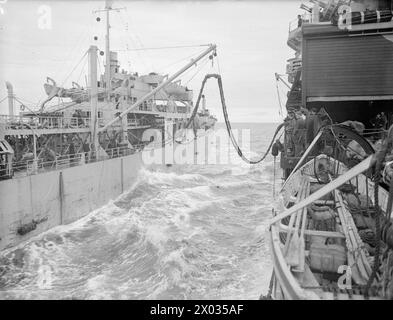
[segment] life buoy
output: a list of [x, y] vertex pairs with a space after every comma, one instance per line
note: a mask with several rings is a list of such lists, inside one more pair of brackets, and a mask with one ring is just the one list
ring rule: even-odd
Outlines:
[[318, 158], [314, 159], [314, 173], [319, 183], [328, 183], [329, 179], [328, 174], [334, 175], [334, 168], [332, 164], [330, 163], [329, 159], [323, 158], [316, 159]]
[[22, 103], [20, 106], [20, 110], [23, 111], [25, 110], [25, 107]]

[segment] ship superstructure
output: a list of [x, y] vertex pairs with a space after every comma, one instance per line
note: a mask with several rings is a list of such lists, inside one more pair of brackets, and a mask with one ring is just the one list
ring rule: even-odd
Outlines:
[[202, 110], [198, 111], [196, 119], [197, 125], [200, 129], [208, 130], [212, 128], [214, 128], [216, 121], [217, 123], [217, 118], [213, 115], [210, 113], [209, 109], [206, 108], [206, 100], [204, 95], [202, 95], [202, 104], [201, 109]]
[[274, 268], [267, 297], [278, 299], [393, 299], [393, 241], [392, 213], [393, 193], [392, 155], [393, 129], [392, 123], [393, 77], [393, 2], [389, 0], [362, 1], [338, 0], [321, 1], [314, 0], [309, 4], [300, 6], [306, 12], [290, 24], [288, 44], [295, 52], [295, 57], [288, 60], [287, 71], [290, 88], [286, 105], [287, 115], [282, 125], [285, 129], [283, 143], [276, 141], [274, 156], [281, 150], [281, 165], [284, 175], [284, 182], [280, 191], [281, 209], [272, 211], [274, 216], [270, 223], [270, 244]]
[[[288, 60], [287, 67], [288, 80], [291, 86], [286, 105], [290, 118], [306, 118], [307, 114], [317, 115], [319, 122], [327, 121], [335, 123], [354, 121], [361, 123], [362, 131], [373, 144], [381, 138], [371, 133], [387, 129], [391, 120], [391, 108], [393, 101], [393, 75], [390, 71], [393, 67], [393, 39], [392, 2], [387, 0], [373, 1], [358, 1], [331, 0], [327, 1], [314, 1], [301, 7], [306, 12], [290, 23], [287, 45], [295, 51], [295, 57]], [[292, 139], [293, 126], [288, 126], [281, 163], [287, 177], [294, 167], [307, 146], [316, 134], [318, 123], [313, 130], [304, 126], [295, 129], [295, 138]], [[305, 139], [300, 137], [298, 129], [308, 130]]]
[[[144, 75], [120, 69], [117, 52], [110, 51], [110, 12], [120, 10], [107, 2], [105, 9], [97, 11], [106, 13], [106, 52], [102, 51], [92, 45], [86, 53], [89, 63], [89, 81], [86, 88], [73, 81], [71, 88], [65, 88], [58, 84], [55, 79], [48, 77], [43, 87], [48, 97], [35, 109], [19, 102], [15, 97], [12, 83], [7, 83], [9, 106], [9, 115], [0, 115], [2, 124], [1, 137], [3, 158], [0, 174], [1, 179], [11, 178], [15, 174], [35, 173], [69, 163], [71, 157], [74, 164], [95, 159], [110, 157], [114, 152], [116, 155], [133, 153], [152, 141], [142, 135], [146, 129], [157, 128], [161, 129], [165, 127], [165, 121], [171, 121], [175, 131], [183, 127], [190, 117], [193, 107], [193, 91], [181, 84], [181, 80], [174, 81], [178, 76], [202, 59], [215, 51], [215, 45], [206, 45], [207, 50], [193, 60], [172, 77], [152, 72]], [[207, 129], [215, 126], [214, 117], [209, 115], [207, 110], [203, 109], [204, 114], [200, 114], [202, 127]], [[105, 55], [105, 72], [97, 76], [97, 63], [98, 55]], [[17, 103], [21, 111], [19, 115], [14, 115]], [[88, 159], [81, 159], [80, 154], [88, 154]], [[63, 102], [57, 104], [49, 104], [56, 99]]]

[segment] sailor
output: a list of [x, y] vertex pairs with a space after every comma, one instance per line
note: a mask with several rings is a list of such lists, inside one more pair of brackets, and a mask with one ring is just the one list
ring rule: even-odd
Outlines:
[[288, 114], [286, 118], [284, 119], [285, 123], [285, 127], [286, 135], [285, 133], [286, 141], [285, 145], [286, 143], [287, 148], [286, 152], [288, 156], [294, 156], [295, 148], [294, 144], [293, 135], [294, 130], [296, 121], [295, 116], [294, 110], [292, 109], [288, 109]]
[[387, 125], [388, 121], [386, 116], [384, 112], [381, 112], [382, 127], [383, 129], [387, 129]]
[[90, 145], [87, 143], [83, 143], [82, 148], [84, 154], [84, 158], [86, 162], [90, 162]]
[[68, 152], [69, 156], [70, 164], [72, 167], [73, 165], [77, 160], [75, 153], [75, 146], [73, 141], [72, 140], [69, 146]]
[[302, 25], [303, 20], [302, 19], [301, 15], [299, 15], [297, 16], [298, 22], [298, 27], [299, 29]]
[[318, 113], [317, 114], [319, 119], [319, 123], [317, 128], [313, 128], [316, 129], [316, 132], [319, 131], [320, 128], [327, 125], [332, 124], [331, 118], [329, 116], [324, 107], [321, 107]]
[[317, 132], [317, 131], [314, 130], [318, 127], [318, 122], [319, 122], [317, 114], [317, 110], [314, 106], [308, 113], [306, 116], [306, 145], [308, 146], [313, 140]]
[[75, 147], [73, 142], [72, 140], [69, 146], [69, 152], [67, 152], [71, 155], [74, 155], [75, 153]]
[[82, 112], [81, 110], [77, 110], [78, 127], [83, 126], [84, 126], [84, 122], [82, 116]]
[[378, 113], [370, 122], [373, 126], [375, 130], [375, 135], [376, 135], [378, 139], [382, 139], [384, 136], [384, 130], [386, 130], [387, 122], [388, 124], [387, 118], [384, 112], [380, 112], [382, 113]]
[[300, 156], [305, 149], [306, 139], [306, 118], [304, 114], [300, 111], [295, 112], [295, 122], [294, 126], [293, 137], [295, 149], [295, 156]]
[[386, 129], [387, 121], [387, 120], [386, 116], [384, 112], [380, 112], [382, 113], [378, 113], [375, 118], [371, 120], [371, 122], [376, 129]]

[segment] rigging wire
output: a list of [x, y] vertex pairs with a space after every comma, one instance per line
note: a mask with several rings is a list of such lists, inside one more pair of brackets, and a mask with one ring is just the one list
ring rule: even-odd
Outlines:
[[186, 87], [189, 83], [190, 82], [194, 79], [196, 75], [198, 75], [207, 64], [209, 61], [207, 58], [199, 67], [189, 80], [185, 83], [185, 85]]
[[[81, 71], [78, 77], [77, 77], [75, 82], [79, 84], [81, 78], [83, 73], [86, 71], [86, 65], [84, 65], [81, 69]], [[98, 63], [99, 68], [100, 68], [100, 64]], [[101, 75], [101, 70], [100, 73]], [[97, 59], [99, 59], [98, 57]]]
[[276, 81], [276, 86], [277, 94], [279, 105], [279, 114], [282, 118], [283, 116], [283, 110], [281, 100], [279, 89], [278, 85], [278, 81]]
[[179, 63], [189, 59], [193, 57], [201, 54], [204, 50], [202, 50], [196, 53], [191, 54], [186, 57], [180, 59], [176, 61], [162, 67], [160, 67], [157, 69], [155, 70], [160, 71], [160, 70], [162, 71]]
[[184, 45], [174, 46], [158, 47], [140, 48], [129, 49], [123, 50], [116, 50], [119, 51], [135, 51], [154, 50], [160, 50], [169, 49], [188, 48], [207, 47], [211, 46], [207, 44], [202, 44], [204, 45]]
[[[75, 53], [82, 50], [84, 44], [92, 32], [93, 28], [93, 23], [92, 19], [89, 19], [89, 25], [84, 28], [79, 37], [76, 41], [74, 46], [71, 46], [67, 53], [66, 52], [66, 57], [65, 61], [71, 62], [75, 58], [71, 58], [75, 55]], [[62, 78], [62, 76], [60, 76], [61, 69], [66, 69], [70, 66], [69, 62], [68, 64], [59, 64], [59, 65], [55, 72], [54, 71], [55, 78]], [[37, 108], [40, 104], [42, 100], [46, 99], [46, 97], [43, 93], [38, 101], [36, 105]]]
[[32, 110], [27, 106], [26, 105], [25, 103], [20, 100], [15, 96], [14, 95], [14, 99], [18, 102], [20, 103], [29, 110], [29, 111], [37, 116], [39, 116], [39, 114]]
[[[78, 62], [71, 71], [68, 75], [63, 81], [60, 86], [60, 88], [64, 86], [66, 82], [70, 77], [83, 61], [87, 55], [88, 54], [88, 50], [85, 51], [85, 52]], [[41, 113], [44, 111], [44, 107], [46, 106], [42, 106], [42, 110], [40, 110], [40, 114]], [[40, 104], [40, 101], [39, 101], [36, 107]], [[83, 66], [82, 70], [82, 72], [84, 68]], [[47, 102], [49, 102], [48, 100]]]
[[[200, 60], [201, 61], [195, 62], [195, 66], [197, 70], [193, 69], [195, 68], [190, 68], [182, 74], [183, 79], [187, 76], [191, 75], [189, 74], [194, 74], [194, 72], [198, 72], [200, 71], [199, 69], [206, 65], [206, 59], [208, 59], [208, 57], [205, 57]], [[190, 79], [187, 81], [184, 80], [185, 83], [187, 83], [192, 79]]]
[[62, 83], [61, 86], [61, 87], [64, 86], [65, 83], [73, 73], [76, 69], [82, 62], [87, 55], [88, 54], [88, 50], [85, 51], [85, 52], [78, 62], [71, 71]]
[[[34, 104], [37, 102], [34, 102], [28, 99], [22, 98], [18, 96], [18, 99], [24, 101], [24, 103]], [[16, 96], [15, 93], [14, 96]]]
[[1, 103], [7, 99], [9, 97], [7, 96], [5, 97], [4, 98], [0, 100], [0, 104]]
[[[81, 63], [85, 57], [87, 55], [88, 51], [86, 51], [79, 61], [74, 67], [72, 70], [60, 86], [61, 88]], [[41, 99], [37, 102], [30, 101], [25, 99], [19, 98], [20, 100], [17, 100], [15, 95], [15, 98], [18, 102], [23, 104], [26, 108], [27, 107], [25, 103], [28, 103], [36, 105], [33, 107], [37, 108], [40, 105], [41, 101]], [[29, 111], [37, 115], [38, 115], [37, 113], [28, 108]], [[84, 69], [83, 67], [81, 73], [82, 73]], [[19, 101], [24, 99], [24, 103], [23, 101]], [[82, 74], [80, 74], [79, 79], [81, 75]]]
[[[128, 21], [130, 22], [131, 26], [135, 31], [136, 29], [130, 16], [127, 10], [127, 18], [125, 15], [123, 18], [123, 13], [124, 15], [126, 14], [119, 10], [118, 14], [122, 23], [125, 27], [125, 33], [128, 38], [133, 46], [137, 48], [136, 42], [137, 40], [139, 42], [139, 46], [141, 47], [141, 50], [144, 50], [144, 46], [142, 42], [136, 33], [134, 33], [134, 35], [136, 39], [136, 40], [135, 42], [131, 36], [131, 34], [128, 29]], [[150, 67], [148, 67], [145, 59], [137, 50], [137, 54], [140, 60], [146, 69], [146, 70], [151, 69], [155, 69], [152, 63], [150, 61]], [[148, 55], [147, 52], [146, 55]]]

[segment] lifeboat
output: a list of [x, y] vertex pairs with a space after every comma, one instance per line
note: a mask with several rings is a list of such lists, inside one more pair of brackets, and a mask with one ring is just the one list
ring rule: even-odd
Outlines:
[[[393, 249], [393, 230], [390, 218], [391, 208], [388, 204], [392, 197], [382, 183], [378, 183], [378, 206], [375, 205], [374, 190], [374, 182], [371, 177], [370, 168], [374, 166], [377, 157], [373, 153], [351, 168], [342, 162], [326, 154], [321, 154], [303, 164], [308, 159], [307, 155], [319, 140], [320, 134], [315, 139], [284, 184], [280, 192], [280, 203], [283, 209], [275, 211], [269, 227], [269, 237], [273, 267], [273, 272], [269, 291], [272, 299], [299, 300], [335, 300], [393, 299], [393, 279], [383, 279], [385, 274], [391, 274], [393, 267], [389, 262], [389, 255], [380, 253], [378, 257], [379, 265], [376, 276], [372, 275], [376, 256], [376, 243], [379, 242], [380, 247]], [[376, 237], [377, 224], [385, 236]], [[381, 213], [377, 219], [377, 212]], [[388, 251], [392, 257], [392, 250]]]

